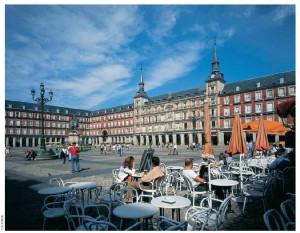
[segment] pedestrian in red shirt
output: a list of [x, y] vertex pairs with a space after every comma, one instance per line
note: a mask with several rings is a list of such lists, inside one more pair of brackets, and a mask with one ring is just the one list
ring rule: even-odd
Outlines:
[[76, 145], [76, 143], [72, 143], [72, 145], [68, 150], [71, 157], [72, 167], [72, 173], [74, 173], [75, 172], [74, 167], [75, 163], [76, 165], [76, 170], [78, 173], [80, 169], [79, 158], [79, 153], [80, 153], [79, 149]]

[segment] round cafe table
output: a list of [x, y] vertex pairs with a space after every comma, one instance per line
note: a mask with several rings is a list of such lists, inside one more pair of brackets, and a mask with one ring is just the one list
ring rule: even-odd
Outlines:
[[78, 183], [70, 185], [69, 187], [77, 189], [82, 189], [93, 188], [97, 186], [96, 182], [78, 182]]
[[[174, 219], [174, 213], [176, 210], [177, 221], [180, 221], [180, 209], [183, 208], [187, 207], [191, 205], [191, 201], [187, 198], [180, 196], [158, 196], [160, 197], [153, 198], [151, 202], [151, 204], [160, 208], [160, 215], [164, 216], [164, 209], [172, 209], [172, 219]], [[175, 201], [175, 203], [167, 203], [162, 201], [165, 199], [170, 199]]]
[[[155, 214], [159, 211], [159, 208], [150, 204], [146, 203], [129, 203], [131, 204], [126, 204], [118, 206], [113, 210], [113, 214], [118, 217], [121, 218], [120, 228], [121, 230], [123, 219], [144, 219], [152, 217]], [[147, 221], [145, 221], [146, 223], [146, 229], [148, 228]]]
[[167, 169], [165, 170], [170, 170], [171, 172], [176, 171], [181, 172], [179, 171], [183, 170], [183, 167], [179, 166], [169, 166], [165, 168]]
[[49, 188], [45, 188], [38, 190], [39, 195], [40, 194], [47, 195], [51, 195], [62, 194], [67, 192], [71, 190], [73, 188], [67, 187], [47, 187]]

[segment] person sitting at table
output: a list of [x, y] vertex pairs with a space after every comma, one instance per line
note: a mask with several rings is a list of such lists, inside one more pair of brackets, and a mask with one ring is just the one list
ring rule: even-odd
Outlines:
[[160, 166], [160, 161], [159, 157], [155, 156], [152, 159], [152, 166], [153, 168], [147, 173], [149, 174], [144, 174], [144, 176], [142, 176], [140, 181], [138, 182], [134, 182], [129, 183], [129, 186], [134, 188], [139, 191], [142, 187], [142, 189], [151, 190], [152, 188], [150, 181], [151, 182], [158, 178], [163, 177], [165, 176], [165, 172], [166, 173], [164, 168]]
[[29, 149], [25, 151], [25, 160], [31, 160], [31, 158], [34, 162], [35, 161], [36, 153], [33, 149]]
[[285, 155], [283, 150], [279, 150], [275, 152], [275, 156], [276, 158], [273, 162], [272, 164], [268, 164], [267, 167], [267, 168], [275, 170], [276, 169], [281, 170], [281, 171], [285, 168], [291, 166], [290, 160], [289, 159], [287, 155]]
[[126, 158], [125, 159], [122, 166], [120, 168], [119, 175], [118, 173], [119, 182], [126, 182], [128, 184], [132, 182], [133, 180], [132, 176], [135, 172], [135, 166], [134, 157], [132, 156], [130, 156]]
[[232, 163], [233, 159], [232, 157], [232, 153], [228, 153], [226, 149], [225, 154], [227, 165], [231, 165], [229, 164]]
[[[195, 189], [195, 191], [205, 191], [207, 188], [205, 184], [205, 186], [201, 185], [207, 182], [206, 181], [204, 178], [202, 178], [195, 173], [196, 172], [192, 170], [193, 166], [193, 160], [192, 158], [188, 158], [186, 159], [185, 160], [185, 166], [183, 172], [183, 176], [184, 176], [191, 181], [192, 184]], [[204, 173], [203, 175], [205, 176]]]

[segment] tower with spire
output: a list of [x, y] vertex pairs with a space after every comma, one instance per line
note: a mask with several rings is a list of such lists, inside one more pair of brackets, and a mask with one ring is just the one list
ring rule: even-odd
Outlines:
[[143, 71], [143, 70], [142, 66], [140, 70], [140, 75], [139, 90], [137, 92], [135, 97], [134, 97], [135, 99], [140, 98], [145, 99], [143, 100], [147, 100], [150, 98], [147, 95], [147, 94], [144, 89]]
[[220, 72], [219, 67], [219, 62], [217, 54], [216, 43], [216, 38], [214, 38], [214, 49], [212, 63], [212, 71], [210, 75], [209, 76], [207, 81], [214, 81], [218, 80], [224, 83], [224, 75]]

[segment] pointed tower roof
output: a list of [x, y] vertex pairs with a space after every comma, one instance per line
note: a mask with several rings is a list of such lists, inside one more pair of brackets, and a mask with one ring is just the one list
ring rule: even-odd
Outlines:
[[219, 72], [219, 63], [217, 54], [216, 45], [216, 38], [214, 38], [214, 52], [212, 62], [212, 72]]
[[149, 98], [144, 90], [144, 86], [143, 75], [143, 70], [142, 65], [140, 71], [140, 76], [139, 89], [136, 94], [135, 98], [140, 97], [147, 98], [147, 99]]

